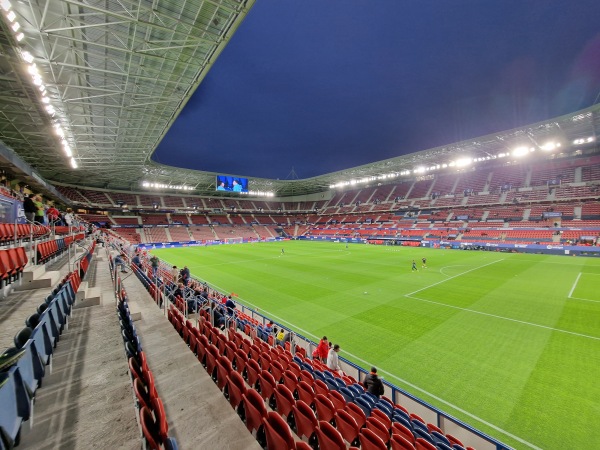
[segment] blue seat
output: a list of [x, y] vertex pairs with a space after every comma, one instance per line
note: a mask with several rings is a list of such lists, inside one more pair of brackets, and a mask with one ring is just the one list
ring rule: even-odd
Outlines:
[[31, 338], [22, 349], [25, 350], [25, 354], [17, 361], [16, 365], [19, 369], [20, 374], [24, 385], [30, 397], [33, 397], [37, 389], [40, 385], [45, 372], [44, 366], [41, 361], [34, 341]]
[[47, 365], [51, 363], [51, 358], [53, 353], [53, 349], [52, 342], [49, 336], [46, 326], [46, 322], [41, 322], [33, 331], [31, 338], [35, 343], [35, 347], [37, 350], [41, 360], [44, 365]]
[[21, 423], [29, 419], [31, 410], [31, 403], [30, 398], [27, 393], [18, 367], [14, 366], [7, 372], [0, 373], [0, 406], [0, 432], [9, 449], [18, 444], [21, 426]]
[[412, 424], [409, 419], [404, 416], [400, 414], [396, 414], [396, 409], [392, 418], [392, 422], [396, 422], [400, 423], [409, 429], [412, 430], [413, 428]]
[[164, 445], [165, 450], [178, 450], [178, 446], [176, 441], [175, 438], [171, 437], [169, 437], [165, 440]]
[[355, 398], [354, 403], [361, 408], [367, 417], [369, 417], [371, 413], [372, 406], [362, 395], [361, 397]]
[[352, 390], [347, 387], [342, 387], [344, 388], [339, 389], [339, 391], [343, 396], [347, 403], [348, 402], [353, 402], [356, 396], [356, 393]]
[[365, 398], [374, 406], [379, 400], [380, 399], [376, 396], [372, 394], [367, 391], [365, 391], [363, 395], [367, 397]]
[[435, 441], [434, 440], [431, 436], [428, 431], [424, 430], [420, 427], [419, 426], [415, 426], [414, 428], [413, 426], [413, 432], [415, 436], [415, 438], [422, 438], [434, 445], [435, 445]]
[[392, 405], [388, 402], [384, 400], [380, 400], [375, 404], [375, 408], [379, 409], [386, 413], [386, 415], [390, 416], [391, 417], [393, 413], [393, 409]]
[[347, 386], [347, 388], [355, 392], [355, 397], [357, 396], [361, 396], [365, 391], [363, 387], [359, 384], [358, 383], [354, 383], [354, 384]]
[[435, 442], [435, 445], [438, 446], [439, 444], [443, 444], [447, 446], [449, 448], [451, 448], [451, 443], [446, 436], [434, 430], [430, 432], [431, 437], [432, 437]]
[[442, 442], [440, 442], [436, 444], [437, 449], [440, 450], [454, 450], [450, 446]]

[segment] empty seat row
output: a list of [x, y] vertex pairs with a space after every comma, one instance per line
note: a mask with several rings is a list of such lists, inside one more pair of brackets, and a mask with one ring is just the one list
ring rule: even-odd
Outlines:
[[[153, 375], [149, 367], [129, 311], [127, 295], [123, 287], [118, 291], [119, 299], [117, 311], [125, 352], [128, 362], [129, 371], [135, 398], [139, 421], [145, 443], [144, 447], [152, 450], [169, 449], [177, 449], [176, 439], [168, 436], [168, 425], [163, 404], [156, 389]], [[115, 283], [121, 286], [120, 279], [116, 279]]]
[[1, 223], [0, 223], [0, 245], [10, 244], [17, 240], [19, 241], [28, 240], [32, 237], [34, 239], [49, 235], [50, 231], [48, 227], [42, 225], [28, 224]]
[[51, 369], [52, 355], [62, 332], [65, 328], [75, 300], [75, 292], [71, 284], [71, 277], [67, 276], [40, 305], [35, 312], [25, 320], [26, 327], [17, 333], [14, 338], [14, 347], [7, 349], [0, 357], [0, 436], [0, 449], [11, 448], [19, 443], [21, 424], [26, 421], [30, 420], [33, 414], [33, 401], [37, 390], [41, 385], [47, 366]]

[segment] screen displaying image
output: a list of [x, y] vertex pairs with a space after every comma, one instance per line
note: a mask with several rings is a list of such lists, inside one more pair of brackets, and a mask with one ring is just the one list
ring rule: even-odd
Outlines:
[[248, 179], [239, 177], [220, 175], [216, 176], [216, 191], [242, 192], [248, 192]]

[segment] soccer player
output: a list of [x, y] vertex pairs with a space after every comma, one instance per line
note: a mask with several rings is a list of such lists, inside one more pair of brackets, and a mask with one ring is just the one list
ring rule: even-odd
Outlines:
[[284, 255], [285, 253], [284, 249], [282, 247], [281, 251], [281, 255]]
[[424, 256], [422, 259], [422, 268], [427, 268], [426, 262], [426, 258]]
[[411, 271], [418, 271], [415, 260], [413, 258], [412, 263], [412, 267]]

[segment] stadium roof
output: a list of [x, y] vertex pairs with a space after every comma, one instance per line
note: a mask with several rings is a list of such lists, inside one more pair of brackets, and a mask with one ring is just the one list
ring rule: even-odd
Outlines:
[[[253, 5], [255, 0], [167, 0], [155, 1], [0, 0], [3, 18], [0, 23], [0, 139], [47, 181], [91, 187], [140, 191], [142, 181], [193, 188], [193, 193], [214, 195], [215, 174], [166, 166], [151, 161], [151, 155]], [[269, 192], [281, 197], [322, 192], [337, 183], [360, 179], [396, 177], [403, 172], [464, 159], [493, 159], [523, 145], [539, 150], [550, 141], [563, 143], [560, 152], [572, 149], [574, 140], [583, 139], [582, 146], [600, 130], [600, 104], [585, 110], [529, 126], [398, 157], [308, 179], [290, 180], [250, 179], [250, 190]]]

